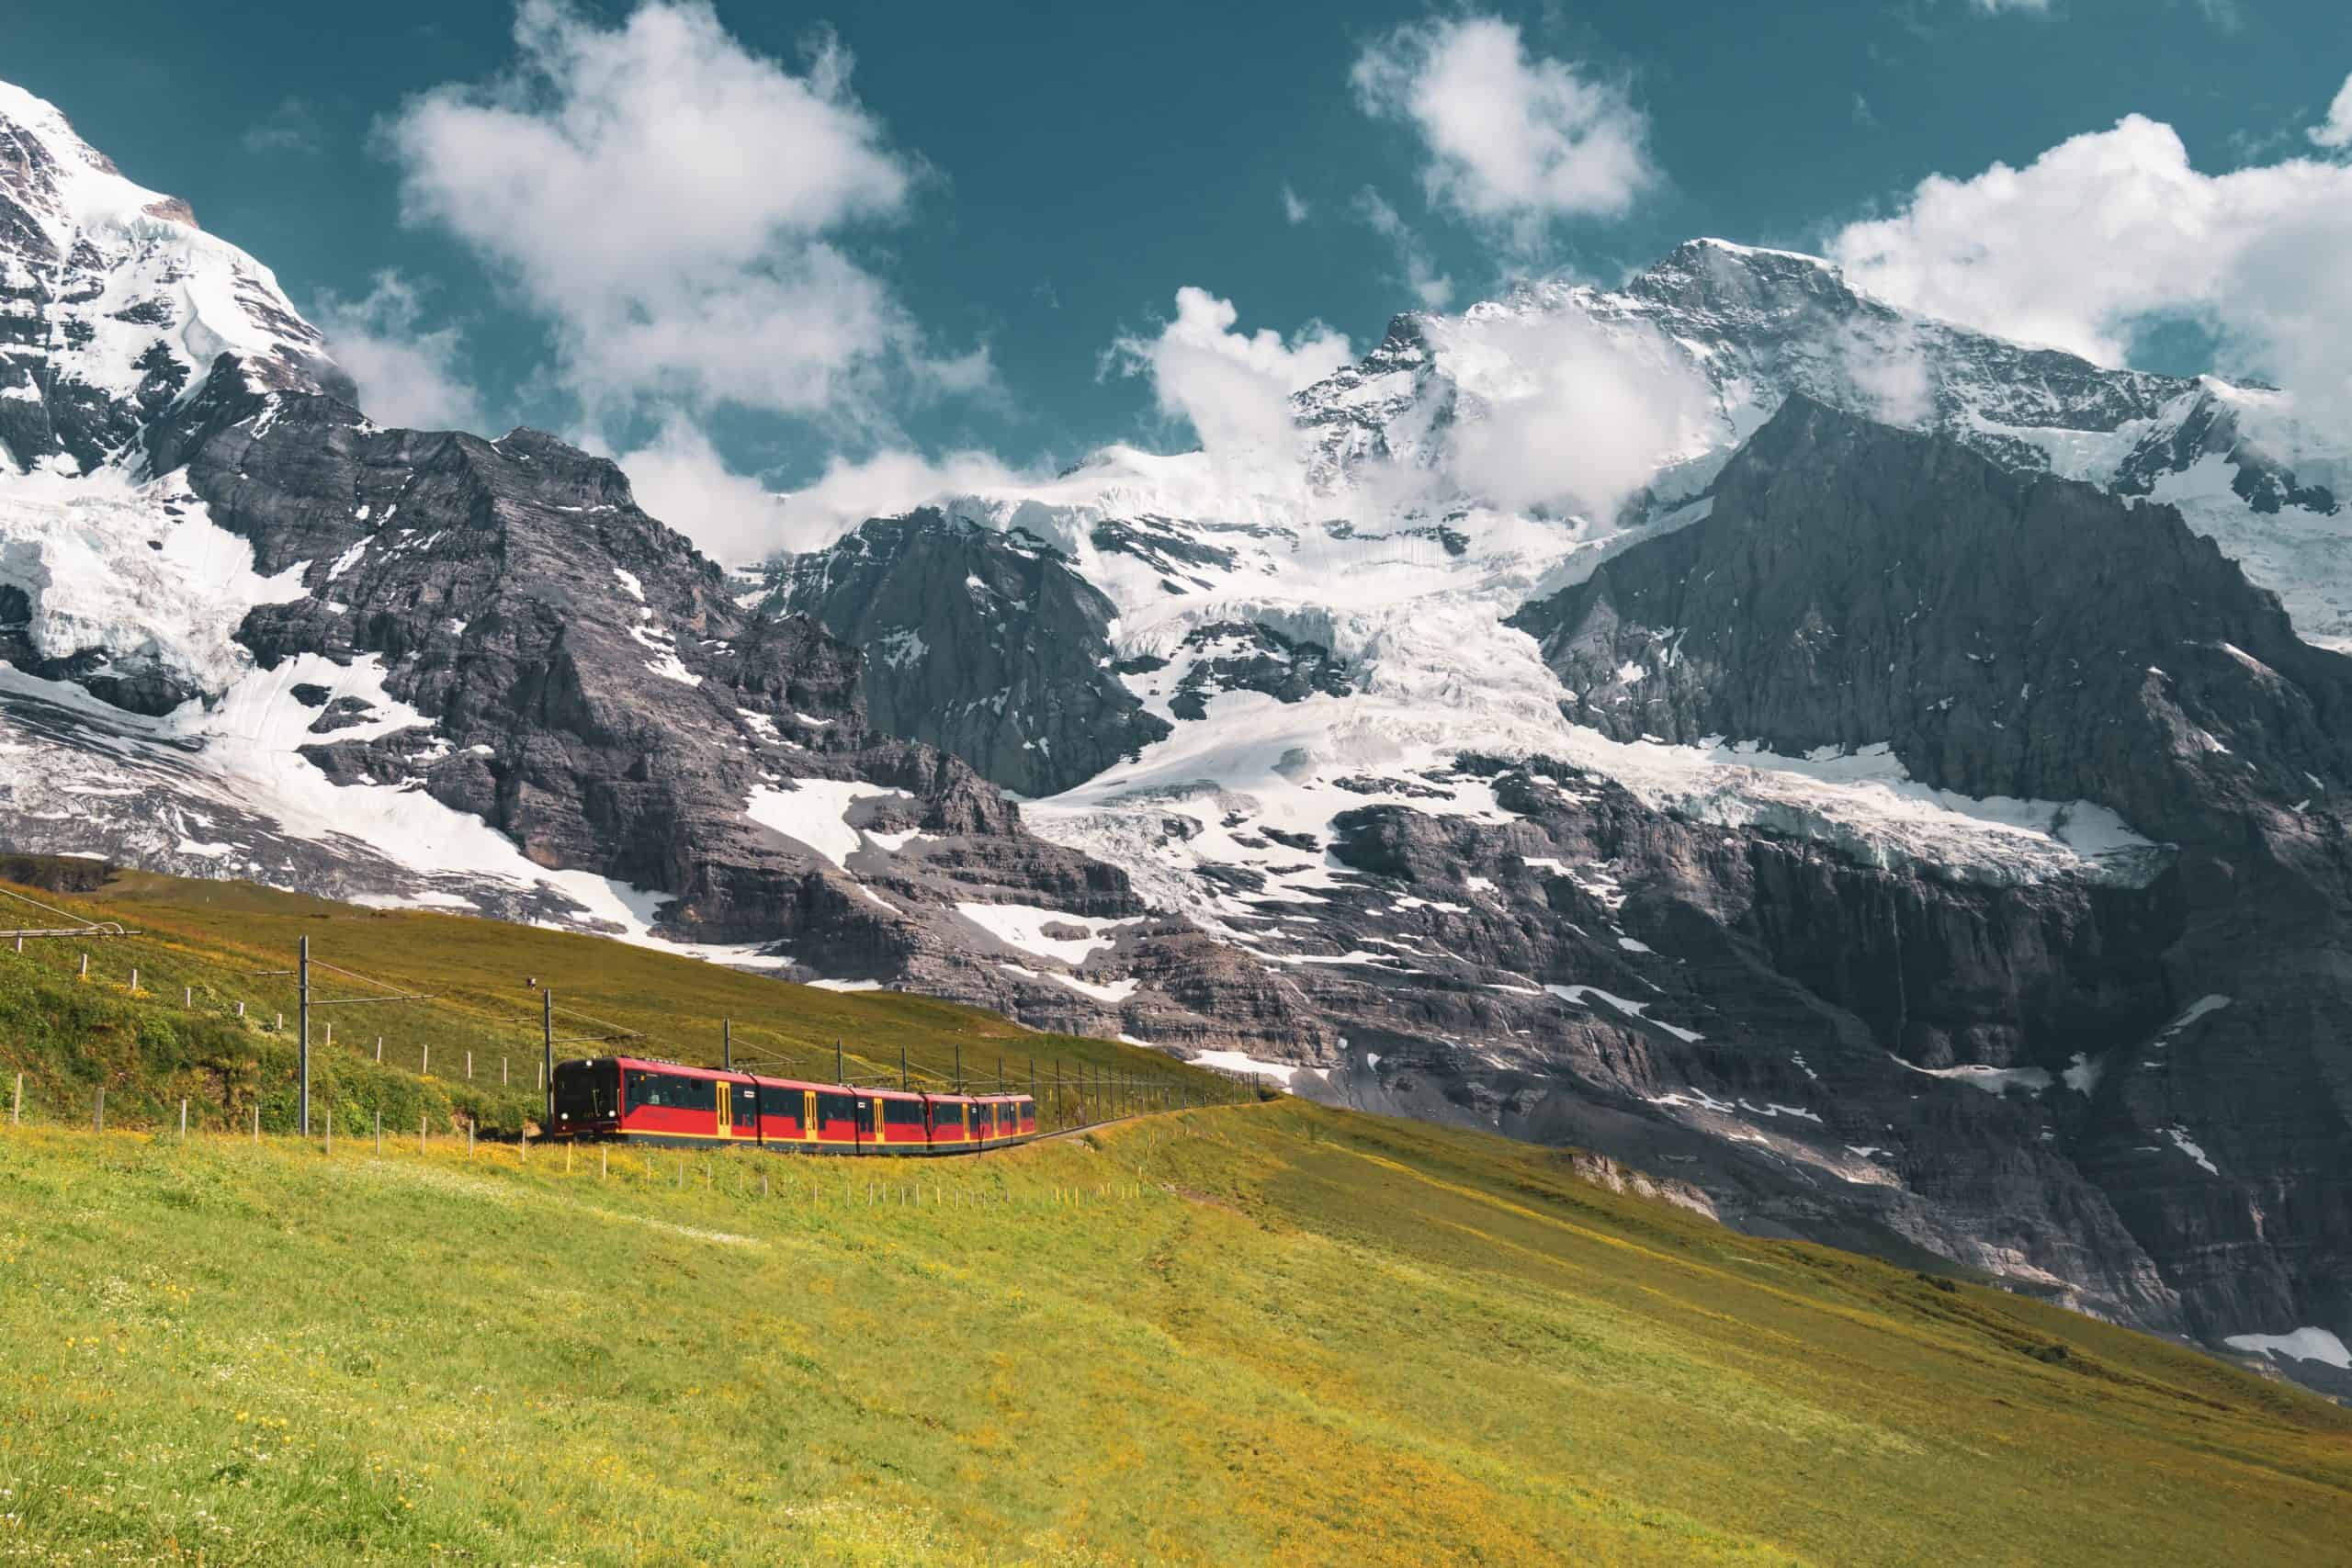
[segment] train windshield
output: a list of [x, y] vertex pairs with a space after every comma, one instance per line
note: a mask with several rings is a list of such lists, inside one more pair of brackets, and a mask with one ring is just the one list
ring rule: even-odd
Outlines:
[[560, 1063], [555, 1071], [553, 1100], [558, 1124], [609, 1120], [617, 1114], [618, 1064], [609, 1061]]

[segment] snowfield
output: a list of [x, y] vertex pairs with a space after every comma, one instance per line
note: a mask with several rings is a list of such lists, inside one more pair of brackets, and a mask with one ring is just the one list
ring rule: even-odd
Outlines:
[[0, 582], [25, 593], [31, 612], [27, 636], [37, 653], [58, 661], [95, 653], [110, 671], [127, 674], [154, 671], [183, 688], [217, 695], [251, 667], [254, 660], [234, 636], [252, 607], [302, 598], [307, 561], [267, 578], [256, 573], [249, 543], [216, 525], [179, 474], [144, 483], [111, 468], [80, 479], [42, 473], [0, 478]]

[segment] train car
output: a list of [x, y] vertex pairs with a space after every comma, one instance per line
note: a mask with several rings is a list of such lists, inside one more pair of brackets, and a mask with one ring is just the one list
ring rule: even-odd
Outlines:
[[973, 1146], [976, 1141], [973, 1113], [973, 1101], [970, 1097], [955, 1095], [925, 1095], [926, 1109], [929, 1121], [931, 1145], [935, 1153], [954, 1153]]
[[672, 1144], [707, 1144], [733, 1141], [734, 1089], [741, 1076], [671, 1063], [615, 1056], [559, 1064], [554, 1076], [552, 1135]]
[[930, 1147], [930, 1133], [923, 1095], [912, 1091], [878, 1089], [865, 1092], [859, 1096], [867, 1111], [862, 1122], [862, 1139], [877, 1152], [927, 1153]]
[[773, 1079], [752, 1075], [749, 1081], [757, 1092], [759, 1140], [763, 1146], [817, 1152], [854, 1151], [860, 1145], [856, 1093], [842, 1087], [799, 1080]]
[[569, 1061], [555, 1066], [548, 1136], [681, 1145], [748, 1145], [777, 1152], [860, 1155], [923, 1155], [961, 1152], [1001, 1145], [1035, 1134], [1035, 1107], [1027, 1096], [946, 1096], [783, 1079], [631, 1056]]
[[996, 1094], [977, 1097], [975, 1106], [978, 1130], [975, 1140], [980, 1146], [992, 1147], [1034, 1135], [1035, 1131], [1035, 1102], [1027, 1095]]

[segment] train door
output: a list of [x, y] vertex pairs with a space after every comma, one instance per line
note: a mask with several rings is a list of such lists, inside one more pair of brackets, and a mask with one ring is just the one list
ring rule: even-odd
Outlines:
[[733, 1086], [732, 1096], [734, 1111], [732, 1120], [737, 1136], [763, 1141], [763, 1127], [759, 1106], [759, 1091], [756, 1084], [738, 1084]]
[[854, 1127], [856, 1141], [861, 1144], [869, 1144], [876, 1141], [876, 1119], [879, 1102], [868, 1097], [858, 1097], [854, 1102]]
[[723, 1081], [714, 1082], [716, 1109], [717, 1134], [724, 1138], [730, 1134], [732, 1121], [733, 1097], [729, 1091], [729, 1086]]
[[818, 1120], [818, 1098], [815, 1090], [803, 1090], [802, 1141], [814, 1142], [819, 1138], [820, 1130]]

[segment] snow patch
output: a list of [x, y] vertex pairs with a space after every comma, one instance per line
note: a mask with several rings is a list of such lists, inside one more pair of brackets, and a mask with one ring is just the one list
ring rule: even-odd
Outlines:
[[2352, 1371], [2352, 1352], [2335, 1333], [2314, 1326], [2302, 1326], [2283, 1335], [2245, 1334], [2224, 1337], [2223, 1343], [2241, 1351], [2262, 1354], [2274, 1359], [2281, 1355], [2300, 1360], [2314, 1360], [2345, 1371]]
[[[954, 906], [960, 915], [1005, 944], [1076, 966], [1084, 963], [1095, 950], [1112, 945], [1116, 938], [1110, 933], [1132, 920], [1080, 916], [1032, 906], [964, 901]], [[1045, 932], [1047, 926], [1077, 928], [1085, 934], [1076, 937], [1053, 936]]]
[[862, 783], [801, 778], [787, 791], [763, 784], [753, 787], [746, 802], [746, 812], [752, 820], [804, 845], [838, 868], [860, 847], [858, 830], [847, 825], [846, 814], [857, 801], [892, 796], [897, 791]]
[[1629, 1000], [1594, 986], [1545, 984], [1544, 989], [1554, 996], [1577, 1006], [1588, 1006], [1587, 997], [1597, 997], [1617, 1010], [1650, 1024], [1687, 1043], [1697, 1043], [1704, 1038], [1702, 1034], [1664, 1021], [1646, 1018], [1645, 1011], [1650, 1003]]

